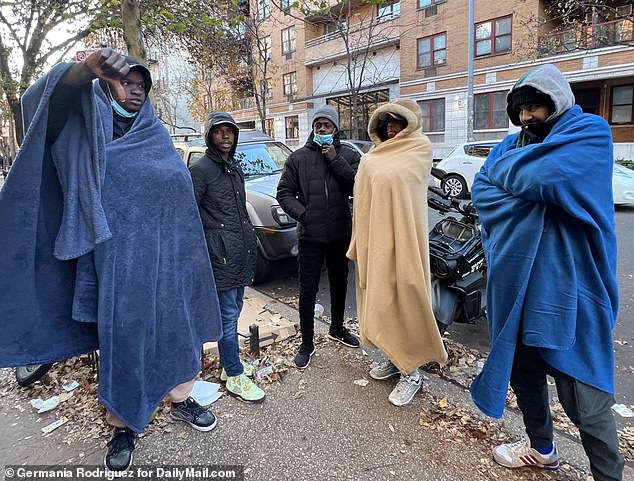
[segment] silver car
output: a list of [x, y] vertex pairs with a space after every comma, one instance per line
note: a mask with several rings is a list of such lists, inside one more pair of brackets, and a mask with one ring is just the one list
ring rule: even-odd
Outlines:
[[[298, 252], [296, 222], [281, 209], [275, 197], [282, 169], [286, 160], [292, 151], [284, 144], [257, 130], [240, 130], [235, 157], [241, 159], [241, 165], [245, 175], [248, 214], [257, 234], [258, 242], [258, 253], [254, 284], [264, 282], [270, 274], [274, 261], [296, 256]], [[206, 148], [204, 139], [199, 134], [197, 139], [191, 140], [174, 135], [174, 144], [188, 167], [204, 155]]]

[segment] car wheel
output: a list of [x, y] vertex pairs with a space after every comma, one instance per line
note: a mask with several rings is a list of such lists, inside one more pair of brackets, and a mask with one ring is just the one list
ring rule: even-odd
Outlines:
[[467, 187], [466, 183], [463, 178], [459, 176], [454, 174], [450, 174], [445, 177], [442, 182], [442, 188], [444, 192], [452, 197], [462, 198], [466, 196], [467, 192]]
[[272, 267], [272, 263], [263, 257], [258, 249], [256, 260], [256, 268], [253, 283], [253, 285], [261, 284], [263, 282], [269, 277]]
[[45, 363], [47, 364], [22, 366], [15, 368], [15, 373], [16, 379], [19, 385], [24, 387], [29, 385], [35, 382], [45, 375], [51, 367], [52, 367], [53, 363]]

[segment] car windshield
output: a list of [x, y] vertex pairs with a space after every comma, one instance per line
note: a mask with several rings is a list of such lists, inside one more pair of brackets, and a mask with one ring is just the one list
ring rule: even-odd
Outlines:
[[278, 142], [271, 142], [267, 143], [242, 144], [237, 146], [236, 154], [236, 158], [240, 160], [242, 168], [246, 176], [259, 175], [266, 175], [275, 173], [281, 171], [285, 163], [291, 152], [289, 148]]

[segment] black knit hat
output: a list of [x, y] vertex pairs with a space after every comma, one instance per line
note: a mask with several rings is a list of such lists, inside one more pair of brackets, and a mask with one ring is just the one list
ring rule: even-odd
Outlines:
[[512, 111], [518, 112], [520, 107], [526, 105], [543, 105], [549, 107], [551, 112], [555, 112], [555, 105], [550, 96], [538, 90], [531, 86], [523, 86], [513, 92], [510, 101]]

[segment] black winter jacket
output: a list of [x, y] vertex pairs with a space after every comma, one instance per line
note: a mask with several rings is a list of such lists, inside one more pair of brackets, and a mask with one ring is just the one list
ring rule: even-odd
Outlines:
[[349, 199], [353, 192], [354, 180], [360, 159], [359, 154], [353, 149], [340, 143], [337, 132], [333, 142], [337, 152], [336, 157], [330, 162], [321, 152], [321, 148], [313, 140], [312, 132], [305, 146], [292, 153], [285, 164], [277, 190], [277, 199], [282, 209], [298, 222], [298, 234], [300, 239], [322, 243], [329, 243], [351, 237], [351, 215]]
[[190, 167], [196, 199], [198, 204], [214, 274], [217, 290], [224, 291], [252, 284], [255, 270], [257, 243], [256, 235], [247, 213], [244, 175], [239, 165], [230, 165], [224, 162], [220, 155], [212, 149], [207, 149], [206, 154]]

